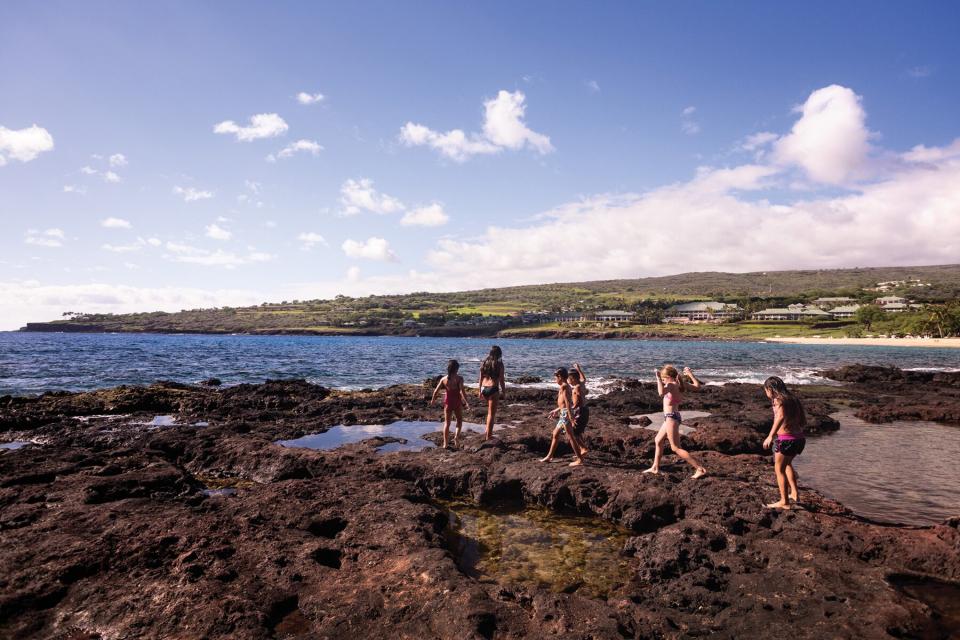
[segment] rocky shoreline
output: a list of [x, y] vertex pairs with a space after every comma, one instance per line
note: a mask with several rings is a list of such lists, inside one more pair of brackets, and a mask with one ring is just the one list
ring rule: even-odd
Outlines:
[[[711, 412], [686, 440], [712, 472], [697, 482], [672, 455], [660, 478], [640, 475], [652, 456], [652, 432], [631, 428], [631, 416], [658, 411], [659, 401], [651, 384], [631, 382], [593, 401], [588, 439], [592, 464], [581, 468], [535, 462], [549, 446], [551, 390], [511, 388], [498, 422], [506, 425], [489, 444], [468, 433], [462, 449], [378, 454], [382, 440], [368, 440], [330, 451], [285, 448], [274, 443], [344, 424], [381, 424], [397, 420], [437, 420], [427, 387], [409, 385], [348, 394], [291, 379], [225, 388], [168, 383], [26, 398], [0, 397], [0, 439], [36, 443], [0, 456], [0, 636], [22, 638], [494, 638], [547, 637], [596, 638], [763, 637], [785, 628], [796, 638], [945, 638], [960, 633], [960, 622], [935, 594], [960, 595], [960, 516], [933, 527], [895, 526], [872, 522], [807, 488], [802, 509], [777, 513], [761, 507], [775, 495], [769, 456], [760, 446], [771, 421], [769, 407], [756, 385], [709, 387], [689, 398], [688, 409]], [[579, 594], [575, 584], [559, 592], [474, 579], [461, 572], [444, 539], [447, 516], [439, 501], [455, 497], [481, 505], [510, 501], [542, 505], [562, 513], [590, 514], [626, 528], [631, 534], [622, 552], [632, 576], [603, 599]], [[844, 407], [871, 421], [917, 418], [960, 424], [960, 375], [848, 366], [826, 374], [846, 384], [803, 389], [814, 432], [839, 428], [828, 415]], [[179, 426], [153, 425], [155, 415], [173, 415]], [[224, 487], [236, 489], [229, 497], [209, 493]], [[467, 419], [482, 421], [476, 407]]]

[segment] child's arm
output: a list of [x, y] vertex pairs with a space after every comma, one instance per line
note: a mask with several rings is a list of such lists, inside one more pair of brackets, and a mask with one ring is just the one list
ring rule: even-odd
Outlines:
[[658, 395], [662, 398], [665, 392], [665, 388], [659, 370], [655, 369], [655, 373], [657, 384]]
[[689, 378], [690, 382], [691, 388], [696, 389], [701, 388], [702, 384], [694, 375], [692, 371], [689, 367], [685, 367], [683, 373]]
[[441, 389], [445, 387], [446, 377], [444, 376], [439, 380], [437, 385], [433, 392], [432, 399], [431, 397], [430, 405], [435, 403]]
[[506, 389], [505, 380], [505, 367], [501, 364], [499, 370], [499, 380], [498, 380], [501, 392], [500, 391], [501, 398], [501, 402], [504, 398]]
[[465, 383], [462, 377], [460, 377], [459, 386], [460, 393], [463, 403], [466, 408], [469, 408], [469, 405], [466, 394]]
[[586, 384], [586, 377], [584, 372], [579, 363], [574, 363], [574, 368], [576, 369], [580, 376], [580, 380], [582, 384]]
[[769, 434], [763, 443], [763, 448], [768, 449], [772, 446], [773, 438], [775, 437], [783, 423], [784, 415], [782, 405], [776, 401], [773, 405], [774, 415], [773, 423]]

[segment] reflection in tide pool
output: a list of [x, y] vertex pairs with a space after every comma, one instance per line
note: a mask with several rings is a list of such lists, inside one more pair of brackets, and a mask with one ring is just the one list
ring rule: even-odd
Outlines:
[[605, 597], [629, 580], [631, 571], [628, 559], [620, 554], [630, 533], [598, 517], [558, 514], [541, 506], [507, 505], [485, 508], [463, 502], [444, 503], [449, 512], [448, 543], [461, 570], [472, 577], [508, 585], [520, 585], [568, 593], [576, 592], [589, 597]]
[[[287, 447], [297, 447], [324, 450], [329, 450], [376, 437], [401, 439], [407, 442], [389, 442], [377, 448], [380, 453], [395, 451], [417, 451], [436, 446], [433, 442], [422, 437], [428, 434], [442, 431], [444, 424], [434, 421], [398, 421], [385, 425], [337, 425], [322, 433], [312, 434], [291, 440], [280, 440], [275, 443]], [[463, 431], [483, 433], [485, 426], [480, 424], [463, 422]], [[455, 432], [455, 423], [451, 423], [451, 440]], [[500, 429], [498, 424], [494, 430]]]
[[0, 443], [0, 449], [9, 450], [16, 450], [24, 447], [33, 443], [27, 441], [13, 441], [9, 442]]
[[957, 484], [957, 462], [960, 458], [960, 427], [921, 421], [901, 421], [884, 424], [871, 424], [857, 418], [849, 411], [832, 415], [840, 422], [840, 429], [830, 434], [808, 438], [804, 452], [795, 459], [795, 467], [800, 477], [800, 486], [807, 485], [841, 502], [856, 513], [879, 521], [907, 524], [933, 524], [960, 514]]

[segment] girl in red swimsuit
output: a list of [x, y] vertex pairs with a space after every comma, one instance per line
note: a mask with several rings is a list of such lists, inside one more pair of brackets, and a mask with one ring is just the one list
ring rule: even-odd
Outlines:
[[457, 360], [451, 359], [448, 363], [446, 376], [442, 377], [438, 383], [433, 393], [431, 404], [435, 403], [441, 389], [445, 391], [443, 400], [444, 412], [444, 423], [442, 448], [447, 449], [452, 416], [456, 416], [456, 430], [453, 442], [456, 448], [458, 444], [463, 422], [463, 407], [469, 408], [466, 396], [463, 378], [458, 374], [459, 364]]

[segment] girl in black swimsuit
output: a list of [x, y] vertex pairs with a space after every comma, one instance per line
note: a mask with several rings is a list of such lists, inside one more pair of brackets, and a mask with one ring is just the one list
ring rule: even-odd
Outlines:
[[500, 401], [504, 399], [505, 393], [505, 376], [501, 350], [499, 346], [493, 346], [487, 357], [483, 362], [480, 369], [478, 397], [487, 401], [488, 409], [486, 423], [485, 441], [491, 439], [498, 406]]

